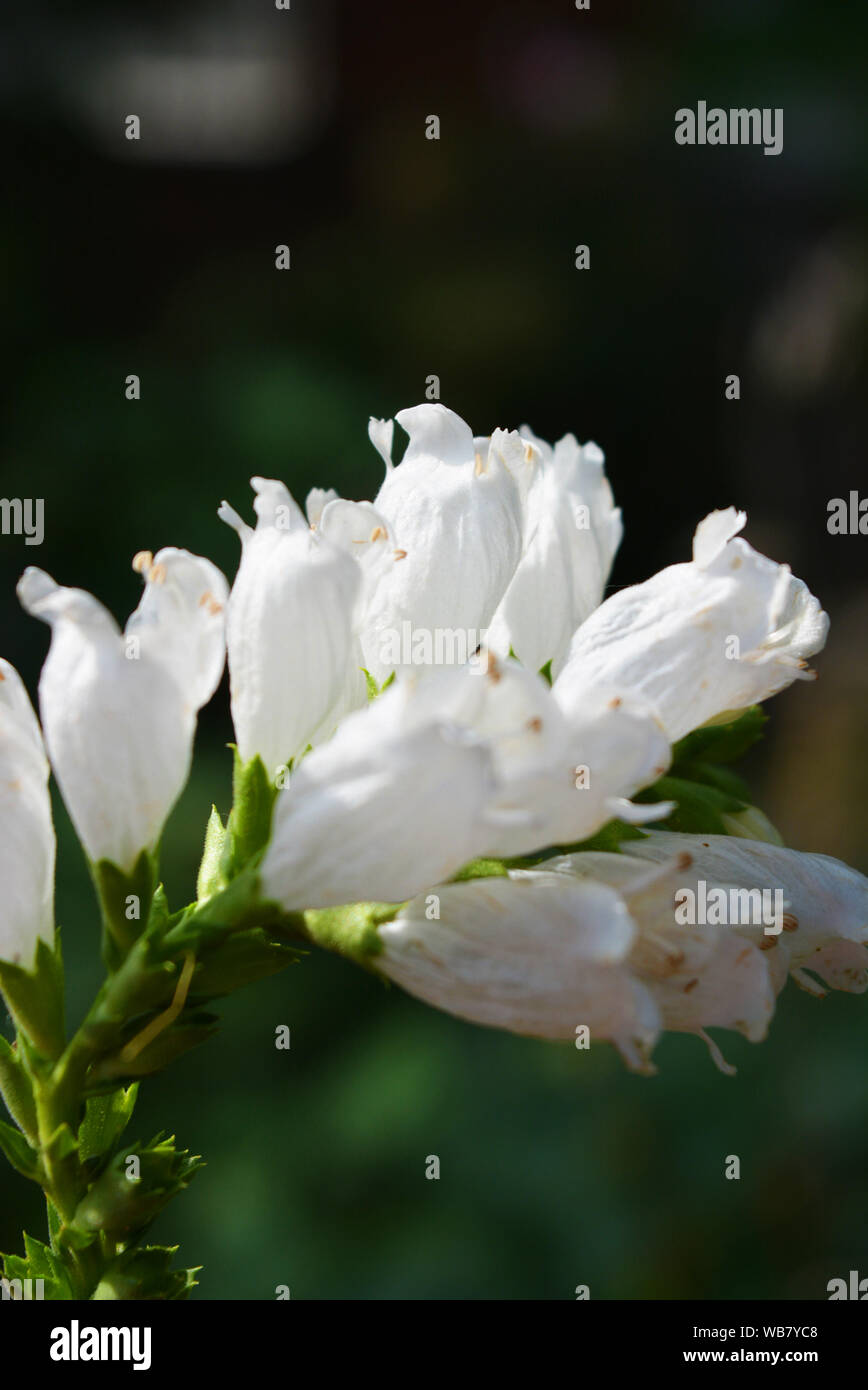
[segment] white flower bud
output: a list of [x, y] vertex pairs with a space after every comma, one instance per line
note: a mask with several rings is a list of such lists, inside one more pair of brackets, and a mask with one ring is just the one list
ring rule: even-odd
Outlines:
[[[353, 614], [361, 579], [358, 564], [323, 533], [310, 528], [283, 483], [254, 477], [258, 522], [254, 532], [224, 501], [218, 514], [241, 534], [242, 557], [229, 602], [227, 636], [232, 712], [240, 756], [245, 763], [259, 754], [270, 776], [305, 750], [317, 737], [321, 725], [337, 718], [337, 707], [352, 673], [357, 678], [358, 699], [365, 692], [352, 646]], [[321, 493], [309, 503], [319, 516], [338, 504]]]
[[564, 660], [575, 629], [598, 607], [623, 531], [620, 510], [614, 506], [611, 489], [604, 473], [604, 455], [592, 442], [581, 447], [573, 435], [566, 435], [553, 448], [522, 426], [521, 433], [529, 479], [526, 487], [521, 487], [523, 506], [523, 545], [521, 559], [491, 623], [487, 641], [493, 650], [504, 657], [512, 650], [524, 666], [536, 673], [551, 660], [555, 674]]
[[108, 860], [128, 872], [142, 851], [155, 848], [166, 819], [187, 780], [198, 709], [210, 698], [221, 676], [224, 658], [224, 610], [228, 591], [224, 577], [209, 561], [170, 547], [153, 556], [143, 551], [133, 566], [147, 575], [142, 601], [122, 634], [111, 615], [93, 596], [81, 590], [60, 587], [40, 569], [28, 568], [17, 588], [25, 610], [51, 625], [53, 641], [40, 678], [40, 708], [48, 753], [73, 823], [91, 861]]
[[377, 421], [372, 436], [387, 459], [387, 475], [373, 504], [387, 526], [390, 539], [388, 562], [366, 595], [361, 634], [365, 666], [379, 682], [401, 663], [388, 658], [388, 636], [401, 632], [405, 622], [416, 632], [457, 631], [482, 637], [517, 566], [521, 551], [521, 509], [518, 486], [504, 456], [522, 449], [520, 438], [498, 430], [486, 441], [475, 440], [466, 422], [440, 404], [425, 404], [399, 413], [396, 419], [411, 437], [400, 466], [390, 465], [391, 437]]

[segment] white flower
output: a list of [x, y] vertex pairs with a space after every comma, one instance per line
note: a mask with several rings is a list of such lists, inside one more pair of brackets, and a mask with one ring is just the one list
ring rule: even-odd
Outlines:
[[[555, 844], [572, 844], [588, 838], [613, 818], [640, 821], [659, 819], [671, 813], [672, 803], [636, 806], [627, 798], [665, 773], [670, 761], [669, 743], [655, 716], [638, 701], [603, 690], [591, 691], [578, 711], [565, 710], [543, 678], [513, 662], [488, 657], [483, 678], [464, 672], [462, 681], [432, 681], [419, 697], [429, 699], [491, 748], [496, 789], [488, 817], [492, 826], [485, 849], [486, 854], [508, 858], [533, 853]], [[452, 692], [452, 701], [446, 706], [446, 688]]]
[[0, 918], [0, 959], [31, 967], [39, 938], [51, 946], [54, 935], [54, 913], [53, 909], [55, 842], [48, 788], [49, 768], [37, 720], [21, 678], [9, 663], [0, 659], [0, 881], [4, 898]]
[[[453, 1014], [513, 1031], [555, 1038], [570, 1038], [579, 1024], [588, 1024], [593, 1039], [613, 1041], [634, 1069], [651, 1072], [650, 1049], [660, 1029], [697, 1034], [706, 1042], [718, 1067], [731, 1072], [707, 1028], [736, 1029], [753, 1042], [763, 1039], [788, 972], [813, 994], [824, 992], [807, 971], [818, 975], [831, 987], [859, 993], [868, 987], [868, 879], [835, 860], [725, 836], [696, 836], [654, 832], [624, 853], [584, 852], [545, 860], [533, 870], [430, 889], [399, 910], [392, 922], [378, 927], [384, 948], [376, 967], [412, 993]], [[681, 925], [676, 908], [686, 890], [702, 879], [721, 889], [782, 889], [787, 905], [781, 936], [767, 935], [763, 925]]]
[[733, 929], [743, 937], [764, 943], [771, 966], [785, 979], [787, 968], [799, 984], [814, 994], [822, 992], [806, 971], [819, 975], [831, 989], [862, 993], [868, 985], [868, 880], [859, 872], [830, 856], [801, 852], [756, 840], [716, 835], [681, 835], [665, 832], [655, 832], [629, 845], [630, 858], [661, 863], [678, 854], [690, 853], [692, 861], [689, 874], [681, 874], [680, 887], [693, 887], [698, 880], [752, 890], [780, 892], [785, 909], [782, 934], [763, 936], [763, 927], [740, 924]]
[[146, 588], [141, 602], [122, 635], [111, 615], [93, 596], [81, 590], [60, 587], [40, 569], [28, 568], [17, 588], [25, 610], [52, 625], [52, 642], [40, 679], [40, 708], [48, 753], [73, 823], [91, 861], [108, 860], [128, 872], [142, 851], [156, 847], [164, 822], [187, 780], [198, 709], [209, 699], [219, 681], [224, 661], [224, 610], [227, 594], [226, 580], [210, 562], [180, 549], [166, 548], [153, 557], [147, 551], [136, 557], [134, 567], [146, 573]]
[[276, 800], [272, 838], [261, 867], [264, 893], [290, 910], [338, 905], [359, 900], [399, 901], [452, 874], [482, 850], [489, 830], [484, 819], [492, 788], [489, 754], [481, 744], [474, 743], [444, 714], [439, 716], [414, 701], [414, 687], [402, 683], [386, 691], [370, 707], [347, 716], [332, 739], [306, 756]]
[[668, 567], [643, 584], [623, 589], [606, 600], [577, 630], [570, 647], [568, 659], [555, 684], [560, 700], [578, 707], [587, 690], [606, 684], [640, 696], [653, 706], [672, 741], [725, 711], [738, 710], [770, 696], [800, 677], [811, 677], [804, 658], [823, 648], [829, 620], [801, 580], [734, 537], [744, 524], [745, 516], [731, 508], [708, 515], [696, 529], [692, 562]]
[[611, 489], [604, 473], [604, 455], [593, 442], [581, 447], [573, 435], [567, 435], [552, 447], [522, 427], [519, 433], [526, 446], [527, 484], [520, 488], [523, 502], [523, 545], [521, 559], [491, 623], [487, 641], [492, 650], [505, 657], [511, 649], [524, 666], [536, 673], [549, 661], [557, 674], [575, 630], [599, 604], [623, 530], [620, 510], [614, 506]]
[[[227, 636], [232, 712], [240, 756], [245, 763], [258, 754], [271, 776], [316, 740], [322, 725], [329, 734], [342, 711], [338, 706], [351, 675], [361, 682], [359, 699], [364, 686], [352, 642], [353, 615], [361, 580], [359, 565], [321, 531], [311, 529], [283, 483], [254, 477], [258, 522], [254, 531], [224, 501], [218, 514], [240, 533], [243, 554], [229, 601]], [[307, 499], [313, 517], [336, 505], [329, 494], [318, 491]]]
[[442, 886], [400, 908], [394, 920], [378, 928], [384, 950], [374, 959], [378, 970], [424, 1001], [474, 1022], [550, 1039], [575, 1039], [578, 1027], [589, 1026], [592, 1038], [612, 1040], [630, 1056], [650, 1048], [659, 1030], [659, 1015], [649, 992], [624, 969], [637, 930], [620, 895], [606, 886], [543, 871], [530, 871]]
[[380, 682], [401, 662], [389, 659], [389, 643], [405, 624], [427, 633], [449, 630], [477, 634], [480, 641], [520, 560], [522, 527], [519, 487], [510, 465], [522, 460], [526, 447], [517, 434], [496, 430], [489, 440], [475, 439], [465, 421], [439, 404], [425, 404], [399, 413], [396, 418], [410, 438], [400, 466], [390, 464], [391, 433], [388, 422], [371, 421], [370, 433], [387, 462], [387, 475], [373, 504], [389, 535], [388, 559], [366, 595], [361, 634], [365, 666]]

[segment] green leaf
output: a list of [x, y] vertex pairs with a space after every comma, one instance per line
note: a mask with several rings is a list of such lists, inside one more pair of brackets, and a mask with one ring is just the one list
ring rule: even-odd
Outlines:
[[65, 1044], [64, 1003], [64, 983], [59, 931], [53, 948], [40, 939], [37, 946], [34, 968], [30, 971], [8, 961], [0, 961], [0, 985], [10, 1012], [20, 1033], [25, 1033], [37, 1051], [47, 1058], [54, 1059], [61, 1053]]
[[540, 669], [539, 674], [546, 682], [550, 687], [552, 684], [552, 659], [549, 659]]
[[34, 1150], [21, 1132], [0, 1120], [0, 1148], [13, 1168], [26, 1177], [35, 1181], [39, 1181], [40, 1166], [38, 1153]]
[[83, 1162], [100, 1157], [115, 1147], [132, 1115], [138, 1092], [138, 1084], [134, 1083], [127, 1088], [120, 1088], [108, 1094], [89, 1098], [86, 1103], [85, 1116], [78, 1131], [79, 1152]]
[[18, 1052], [12, 1048], [6, 1039], [0, 1034], [0, 1093], [12, 1118], [34, 1145], [38, 1142], [37, 1137], [38, 1129], [35, 1103], [31, 1080]]
[[138, 1052], [131, 1056], [126, 1053], [123, 1047], [103, 1058], [91, 1069], [90, 1078], [97, 1085], [107, 1081], [126, 1080], [159, 1072], [185, 1053], [206, 1041], [217, 1031], [218, 1019], [212, 1014], [197, 1012], [181, 1016], [180, 1020], [160, 1032]]
[[655, 823], [655, 829], [667, 829], [684, 833], [709, 834], [727, 834], [727, 829], [722, 815], [744, 811], [748, 803], [733, 797], [714, 787], [672, 776], [664, 776], [651, 788], [637, 794], [634, 799], [641, 803], [673, 800], [677, 803], [676, 808], [669, 817]]
[[672, 768], [671, 774], [686, 780], [699, 782], [714, 787], [725, 794], [744, 801], [750, 801], [750, 790], [745, 780], [728, 767], [710, 763], [695, 762], [691, 763], [682, 763]]
[[223, 888], [226, 882], [221, 869], [221, 859], [223, 854], [226, 836], [226, 831], [216, 807], [213, 805], [206, 830], [204, 849], [197, 879], [197, 900], [201, 902], [208, 899]]
[[299, 951], [286, 943], [275, 939], [261, 927], [246, 931], [232, 933], [207, 953], [197, 966], [190, 991], [190, 998], [202, 1001], [228, 994], [243, 986], [276, 973], [300, 959]]
[[755, 704], [729, 722], [705, 725], [691, 732], [673, 746], [673, 769], [682, 764], [698, 761], [720, 763], [727, 763], [738, 760], [755, 743], [761, 738], [768, 719], [761, 706]]

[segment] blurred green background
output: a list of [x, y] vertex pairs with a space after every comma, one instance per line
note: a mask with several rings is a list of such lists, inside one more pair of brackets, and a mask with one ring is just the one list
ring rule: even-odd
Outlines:
[[[45, 498], [45, 544], [0, 536], [0, 637], [34, 692], [48, 632], [19, 611], [13, 584], [28, 562], [100, 595], [122, 620], [139, 598], [132, 553], [180, 543], [235, 571], [238, 540], [214, 515], [222, 496], [249, 515], [249, 476], [282, 476], [300, 499], [313, 484], [371, 497], [382, 473], [365, 422], [422, 400], [428, 375], [478, 433], [526, 422], [549, 439], [569, 430], [601, 444], [627, 529], [612, 584], [630, 584], [687, 555], [694, 523], [711, 508], [734, 503], [749, 510], [748, 539], [806, 579], [833, 617], [819, 682], [776, 698], [769, 735], [744, 769], [790, 845], [834, 854], [867, 871], [868, 539], [827, 534], [827, 500], [868, 484], [865, 465], [868, 298], [866, 10], [830, 13], [808, 0], [592, 5], [443, 0], [434, 7], [293, 0], [290, 13], [230, 2], [28, 6], [8, 0], [0, 98], [7, 194], [0, 224], [7, 405], [0, 494]], [[317, 954], [225, 1005], [219, 1038], [143, 1087], [134, 1134], [171, 1129], [209, 1164], [153, 1230], [204, 1271], [197, 1297], [267, 1300], [284, 1283], [296, 1298], [568, 1298], [585, 1282], [594, 1298], [825, 1297], [828, 1279], [868, 1268], [867, 1001], [838, 995], [817, 1003], [789, 985], [766, 1043], [717, 1034], [738, 1077], [719, 1076], [697, 1039], [669, 1037], [658, 1047], [656, 1079], [633, 1078], [604, 1045], [584, 1053], [477, 1029], [429, 1010], [340, 961]], [[195, 772], [165, 839], [166, 884], [176, 906], [191, 895], [208, 806], [228, 807], [231, 729], [225, 684], [201, 719]], [[84, 863], [59, 802], [59, 908], [76, 1015], [99, 980], [96, 917]], [[784, 107], [784, 152], [676, 147], [673, 111], [697, 103]], [[4, 1167], [0, 1188], [0, 1247], [18, 1248], [21, 1226], [42, 1234], [41, 1196]], [[122, 138], [128, 113], [141, 116], [141, 142]], [[291, 246], [292, 270], [274, 270], [276, 244]], [[127, 374], [141, 375], [141, 401], [123, 399]], [[591, 270], [574, 270], [576, 244], [591, 246]], [[741, 375], [741, 400], [724, 400], [727, 374]], [[290, 1025], [291, 1051], [274, 1050], [276, 1025]], [[728, 1154], [741, 1156], [741, 1181], [723, 1179]], [[441, 141], [424, 139], [426, 115], [440, 115]], [[425, 1181], [426, 1155], [440, 1156], [441, 1181]]]

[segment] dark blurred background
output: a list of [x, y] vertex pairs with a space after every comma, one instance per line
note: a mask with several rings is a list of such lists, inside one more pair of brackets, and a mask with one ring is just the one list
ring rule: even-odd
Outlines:
[[[626, 585], [688, 555], [693, 526], [709, 509], [734, 503], [749, 510], [748, 539], [806, 579], [833, 617], [819, 682], [776, 698], [768, 737], [744, 769], [790, 845], [837, 855], [867, 871], [868, 537], [828, 535], [827, 501], [868, 485], [865, 463], [868, 299], [868, 11], [792, 0], [636, 4], [485, 0], [418, 5], [294, 0], [288, 13], [261, 2], [43, 4], [6, 0], [0, 78], [3, 161], [3, 313], [8, 349], [2, 496], [45, 498], [45, 544], [0, 536], [0, 648], [35, 689], [49, 634], [19, 611], [13, 585], [28, 562], [98, 594], [122, 621], [139, 598], [132, 553], [179, 543], [235, 571], [238, 539], [214, 515], [223, 495], [249, 516], [249, 475], [282, 476], [300, 499], [313, 484], [371, 497], [382, 474], [365, 422], [422, 400], [428, 375], [478, 433], [526, 422], [548, 439], [570, 430], [602, 445], [627, 530], [612, 582]], [[838, 995], [818, 1004], [789, 985], [764, 1045], [718, 1034], [738, 1078], [718, 1075], [697, 1039], [668, 1037], [658, 1049], [659, 1077], [633, 1078], [603, 1045], [585, 1053], [484, 1031], [435, 1013], [331, 957], [315, 956], [226, 1005], [220, 1038], [143, 1087], [134, 1134], [169, 1128], [210, 1163], [153, 1231], [205, 1269], [197, 1297], [267, 1299], [284, 1283], [296, 1298], [568, 1298], [585, 1282], [594, 1297], [825, 1297], [828, 1279], [868, 1268], [867, 1001]], [[230, 726], [225, 686], [201, 719], [196, 771], [166, 835], [165, 874], [174, 905], [190, 898], [209, 802], [228, 808]], [[59, 803], [59, 906], [77, 1014], [98, 981], [96, 918], [84, 863]], [[784, 149], [676, 147], [674, 110], [707, 104], [784, 108]], [[43, 1234], [40, 1194], [3, 1168], [0, 1247], [18, 1248], [21, 1225]], [[272, 1046], [277, 1024], [292, 1028], [289, 1054]], [[290, 245], [291, 271], [275, 270], [275, 245]], [[426, 1155], [441, 1157], [441, 1181], [424, 1180]], [[741, 1181], [723, 1179], [728, 1154], [741, 1156]], [[576, 244], [590, 245], [591, 270], [574, 269]], [[124, 139], [126, 115], [140, 116], [141, 141]], [[141, 400], [124, 399], [128, 374], [141, 376]], [[724, 399], [728, 374], [741, 376], [741, 400]], [[441, 140], [424, 138], [429, 114], [441, 118]]]

